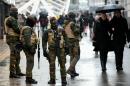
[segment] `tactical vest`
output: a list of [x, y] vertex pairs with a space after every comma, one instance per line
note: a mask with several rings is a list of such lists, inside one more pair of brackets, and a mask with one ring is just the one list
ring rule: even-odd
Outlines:
[[51, 29], [49, 29], [48, 32], [48, 47], [51, 48], [60, 47], [58, 48], [63, 48], [65, 44], [64, 43], [64, 39], [63, 35], [62, 30], [58, 31], [57, 33], [59, 34], [56, 34], [56, 31], [55, 31]]
[[20, 39], [23, 44], [25, 43], [24, 36], [23, 30], [24, 31], [26, 29], [31, 29], [31, 38], [30, 41], [31, 39], [31, 44], [29, 45], [36, 45], [38, 43], [38, 39], [36, 34], [35, 31], [34, 32], [32, 28], [28, 26], [25, 26], [21, 29], [20, 34]]
[[6, 24], [6, 22], [10, 19], [14, 20], [14, 18], [10, 16], [6, 18], [4, 22], [5, 29], [5, 33], [12, 36], [19, 36], [19, 34], [18, 34], [15, 32], [14, 32], [13, 28], [9, 28]]

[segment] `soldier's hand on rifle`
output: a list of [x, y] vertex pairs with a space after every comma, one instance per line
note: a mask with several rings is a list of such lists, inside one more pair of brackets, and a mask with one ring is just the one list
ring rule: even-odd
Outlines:
[[48, 53], [47, 50], [44, 50], [43, 53], [44, 57], [48, 57]]

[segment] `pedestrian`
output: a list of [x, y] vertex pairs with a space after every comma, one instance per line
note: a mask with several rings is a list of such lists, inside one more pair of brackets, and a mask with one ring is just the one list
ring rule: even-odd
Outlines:
[[64, 26], [66, 37], [67, 35], [67, 42], [70, 58], [70, 65], [67, 71], [67, 73], [71, 75], [71, 78], [75, 78], [73, 77], [78, 76], [80, 75], [77, 73], [75, 68], [77, 63], [80, 58], [80, 48], [79, 43], [80, 39], [79, 41], [80, 37], [80, 33], [79, 29], [80, 31], [79, 27], [77, 27], [73, 21], [69, 20], [65, 23], [67, 24]]
[[119, 10], [118, 10], [114, 12], [114, 15], [110, 22], [111, 23], [113, 36], [114, 48], [115, 57], [116, 67], [117, 71], [119, 71], [123, 70], [123, 64], [122, 66], [123, 62], [123, 57], [124, 47], [126, 43], [126, 37], [129, 42], [129, 40], [126, 36], [128, 31], [128, 24], [126, 18], [125, 18], [121, 15], [121, 11]]
[[90, 35], [90, 39], [92, 39], [93, 32], [93, 28], [94, 22], [95, 21], [92, 13], [90, 13], [88, 19], [89, 27]]
[[34, 65], [34, 54], [35, 56], [38, 41], [35, 31], [34, 32], [33, 28], [36, 22], [36, 20], [34, 16], [28, 16], [28, 18], [26, 20], [26, 24], [21, 30], [20, 35], [20, 39], [23, 45], [23, 50], [26, 56], [26, 61], [27, 59], [26, 64], [27, 64], [26, 67], [26, 83], [29, 84], [37, 84], [37, 81], [32, 78], [32, 72]]
[[48, 23], [48, 13], [41, 12], [39, 15], [39, 20], [41, 28], [41, 29], [43, 35], [43, 32], [47, 29]]
[[92, 44], [94, 47], [93, 51], [95, 52], [95, 57], [98, 57], [99, 55], [99, 47], [97, 43], [95, 37], [96, 39], [95, 33], [96, 29], [95, 31], [96, 27], [96, 22], [99, 22], [100, 15], [98, 14], [96, 14], [94, 20], [93, 29], [93, 31], [92, 35], [93, 33], [92, 38]]
[[64, 19], [64, 15], [60, 15], [57, 21], [58, 25], [59, 26], [63, 26], [65, 18]]
[[[44, 56], [47, 57], [47, 58], [49, 61], [50, 81], [49, 79], [48, 84], [54, 84], [56, 83], [56, 79], [55, 70], [56, 70], [55, 65], [56, 56], [57, 56], [60, 67], [61, 78], [61, 82], [63, 86], [67, 84], [66, 77], [66, 69], [65, 65], [66, 61], [65, 50], [65, 46], [64, 42], [65, 44], [64, 36], [65, 38], [64, 34], [64, 30], [63, 29], [59, 29], [57, 25], [57, 21], [55, 17], [52, 17], [50, 20], [50, 29], [49, 29], [44, 32], [44, 36], [42, 37], [44, 37], [43, 46]], [[47, 41], [48, 43], [48, 48], [49, 52], [48, 52], [47, 51]], [[45, 55], [48, 53], [48, 55], [49, 56]]]
[[108, 33], [110, 33], [110, 28], [111, 30], [109, 20], [108, 21], [106, 13], [100, 13], [101, 17], [97, 20], [95, 22], [94, 29], [94, 33], [96, 44], [98, 47], [100, 55], [100, 59], [102, 71], [103, 72], [107, 71], [106, 70], [107, 57], [108, 51], [108, 47], [110, 39], [110, 37]]
[[4, 23], [5, 27], [6, 39], [7, 44], [9, 45], [10, 51], [10, 70], [9, 68], [10, 72], [9, 77], [12, 78], [21, 78], [18, 76], [25, 76], [25, 74], [21, 73], [21, 70], [19, 66], [20, 62], [20, 51], [22, 50], [22, 46], [20, 41], [19, 38], [20, 34], [20, 30], [18, 25], [19, 25], [17, 20], [18, 18], [18, 9], [15, 7], [11, 7], [10, 10], [10, 16], [6, 18]]
[[[85, 15], [85, 13], [82, 13], [79, 19], [80, 25], [80, 35], [82, 39], [82, 34], [86, 29], [88, 25], [88, 15]], [[85, 36], [87, 36], [87, 32], [85, 32]]]

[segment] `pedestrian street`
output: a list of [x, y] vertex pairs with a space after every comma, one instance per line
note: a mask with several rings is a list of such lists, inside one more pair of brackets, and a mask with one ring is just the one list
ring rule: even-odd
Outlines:
[[[90, 40], [88, 35], [87, 37], [83, 37], [81, 41], [80, 40], [81, 55], [80, 59], [76, 67], [77, 71], [80, 75], [74, 79], [71, 79], [69, 75], [67, 75], [67, 82], [68, 82], [67, 86], [130, 86], [130, 81], [129, 83], [130, 77], [130, 66], [129, 68], [130, 62], [129, 63], [130, 59], [129, 57], [130, 55], [130, 49], [126, 47], [124, 53], [124, 61], [123, 68], [124, 68], [123, 72], [119, 72], [119, 73], [116, 71], [114, 54], [113, 52], [109, 52], [108, 55], [107, 69], [106, 73], [102, 73], [100, 64], [100, 60], [99, 57], [95, 57], [95, 53], [93, 50], [92, 42]], [[0, 63], [0, 86], [61, 86], [60, 75], [60, 67], [59, 67], [57, 62], [56, 66], [56, 85], [48, 85], [47, 83], [49, 79], [49, 66], [48, 62], [44, 56], [43, 58], [42, 51], [42, 47], [40, 44], [40, 53], [41, 57], [40, 58], [40, 69], [38, 69], [37, 52], [35, 55], [35, 62], [33, 71], [34, 79], [38, 80], [38, 84], [33, 85], [25, 83], [25, 77], [21, 77], [20, 79], [10, 79], [9, 76], [9, 56], [4, 60]], [[21, 61], [20, 66], [21, 68], [23, 73], [26, 73], [26, 60], [25, 55], [22, 51], [21, 54]], [[69, 66], [69, 56], [67, 56], [66, 68], [70, 67]], [[3, 52], [6, 53], [8, 53], [8, 51]], [[6, 48], [8, 48], [7, 45]]]

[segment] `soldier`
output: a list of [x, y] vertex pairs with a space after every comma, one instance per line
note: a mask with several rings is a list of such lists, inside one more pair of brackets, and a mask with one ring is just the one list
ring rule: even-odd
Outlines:
[[6, 18], [4, 23], [5, 27], [6, 39], [7, 44], [9, 45], [10, 51], [10, 73], [9, 77], [12, 78], [19, 78], [19, 76], [23, 76], [26, 74], [21, 73], [20, 66], [19, 68], [20, 58], [20, 52], [22, 49], [21, 44], [19, 39], [20, 31], [19, 26], [18, 28], [17, 15], [18, 15], [17, 8], [13, 7], [11, 7], [10, 10], [10, 16]]
[[20, 39], [23, 44], [23, 50], [26, 56], [27, 61], [26, 72], [26, 83], [31, 84], [37, 84], [37, 80], [36, 82], [33, 78], [32, 80], [32, 72], [34, 64], [34, 56], [36, 51], [38, 40], [36, 34], [33, 29], [34, 25], [35, 25], [36, 21], [35, 17], [31, 16], [28, 16], [27, 20], [26, 21], [26, 26], [24, 26], [21, 30], [20, 35]]
[[77, 74], [75, 68], [75, 67], [80, 57], [80, 49], [79, 42], [80, 34], [79, 27], [74, 24], [74, 22], [68, 20], [68, 22], [67, 20], [64, 29], [65, 27], [65, 33], [67, 36], [67, 43], [69, 51], [70, 59], [70, 66], [67, 71], [67, 73], [71, 75], [71, 78], [74, 78], [75, 76], [79, 76], [78, 72]]
[[62, 85], [66, 85], [67, 84], [66, 77], [66, 73], [65, 62], [66, 64], [65, 52], [64, 45], [65, 47], [64, 40], [64, 31], [60, 29], [58, 31], [58, 28], [56, 24], [56, 18], [54, 17], [53, 16], [50, 20], [51, 28], [44, 32], [44, 37], [43, 35], [44, 39], [43, 44], [44, 48], [43, 46], [44, 55], [46, 58], [47, 48], [47, 41], [48, 43], [48, 50], [49, 50], [48, 54], [49, 58], [47, 59], [49, 59], [50, 75], [50, 79], [48, 83], [49, 84], [53, 84], [57, 83], [54, 81], [56, 80], [55, 73], [55, 64], [56, 56], [58, 57], [58, 61], [60, 65], [60, 69], [61, 77]]

